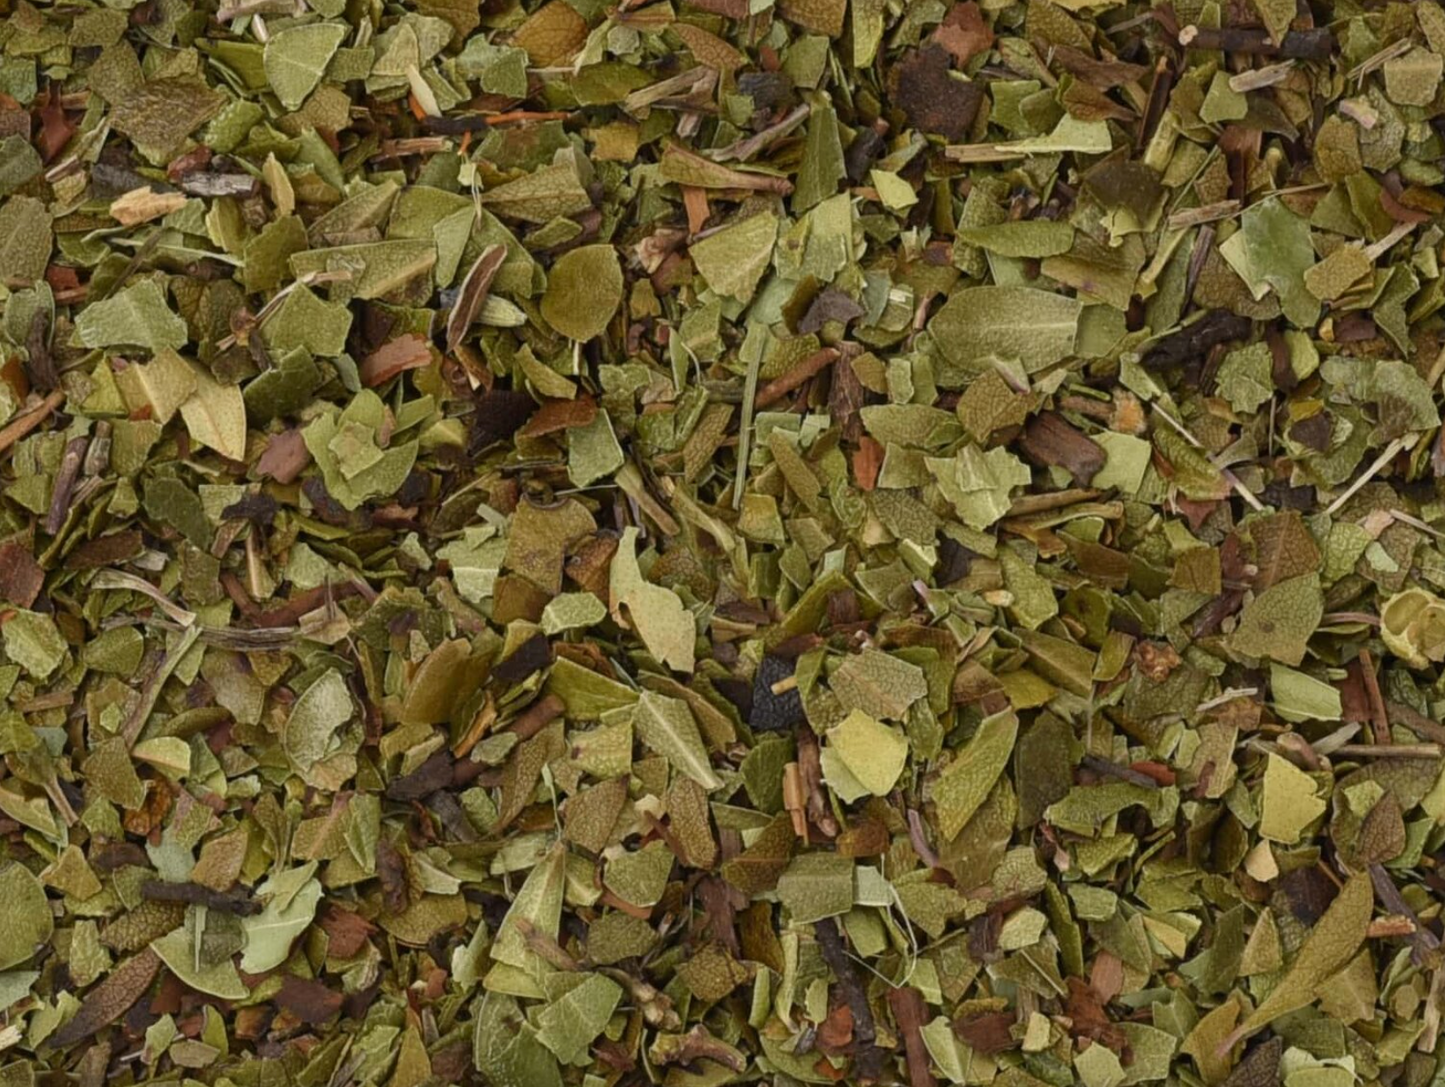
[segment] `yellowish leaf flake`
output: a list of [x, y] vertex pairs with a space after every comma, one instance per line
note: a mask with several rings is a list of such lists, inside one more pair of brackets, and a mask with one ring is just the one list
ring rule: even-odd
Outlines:
[[650, 583], [643, 577], [636, 558], [637, 528], [629, 526], [624, 532], [611, 567], [610, 591], [612, 616], [619, 622], [630, 622], [654, 657], [675, 670], [689, 672], [694, 668], [695, 621], [674, 591]]
[[940, 831], [947, 841], [955, 838], [987, 798], [1012, 753], [1018, 730], [1018, 717], [1010, 711], [983, 719], [974, 737], [953, 762], [943, 772], [932, 789]]
[[1304, 829], [1325, 811], [1328, 803], [1317, 795], [1317, 785], [1313, 778], [1279, 755], [1271, 754], [1265, 771], [1262, 798], [1261, 836], [1287, 846], [1296, 843]]
[[214, 379], [207, 370], [197, 366], [192, 368], [195, 379], [195, 390], [180, 406], [179, 410], [192, 438], [231, 460], [244, 461], [246, 452], [246, 415], [245, 404], [240, 387], [236, 385], [224, 385]]
[[901, 731], [883, 724], [863, 711], [854, 709], [838, 726], [828, 731], [829, 749], [850, 775], [868, 794], [884, 797], [891, 791], [903, 769], [908, 753], [908, 741]]

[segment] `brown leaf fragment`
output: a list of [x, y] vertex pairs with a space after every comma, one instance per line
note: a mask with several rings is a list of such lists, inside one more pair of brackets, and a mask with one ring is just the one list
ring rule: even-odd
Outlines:
[[1146, 367], [1162, 369], [1202, 359], [1215, 345], [1244, 339], [1249, 336], [1253, 325], [1250, 320], [1224, 310], [1214, 310], [1188, 325], [1154, 342], [1144, 356], [1143, 363]]
[[804, 335], [817, 334], [829, 322], [837, 322], [845, 325], [865, 314], [864, 308], [842, 291], [835, 288], [829, 288], [819, 293], [797, 325], [798, 333]]
[[906, 1063], [911, 1087], [936, 1087], [937, 1082], [931, 1071], [931, 1060], [921, 1032], [924, 1020], [928, 1013], [922, 995], [911, 987], [901, 986], [888, 990], [888, 1002], [899, 1032], [903, 1037], [907, 1056]]
[[967, 140], [983, 98], [982, 84], [961, 82], [950, 75], [949, 54], [943, 46], [937, 44], [911, 51], [894, 66], [892, 77], [896, 82], [893, 99], [912, 124], [925, 132], [941, 135], [950, 143], [961, 143]]
[[[836, 977], [852, 1017], [852, 1030], [858, 1077], [863, 1083], [878, 1080], [887, 1053], [876, 1045], [876, 1026], [866, 992], [852, 961], [844, 949], [841, 935], [834, 919], [828, 918], [815, 923], [815, 932], [825, 961]], [[914, 1056], [910, 1046], [910, 1060]]]
[[1314, 925], [1325, 912], [1338, 893], [1338, 887], [1328, 876], [1317, 867], [1304, 867], [1285, 874], [1278, 880], [1278, 887], [1291, 914], [1306, 925]]
[[1262, 56], [1315, 60], [1329, 60], [1334, 46], [1334, 37], [1329, 28], [1316, 28], [1288, 32], [1279, 44], [1274, 43], [1264, 29], [1248, 27], [1204, 28], [1190, 25], [1179, 32], [1179, 42], [1188, 48], [1233, 53], [1251, 53]]
[[48, 89], [43, 103], [37, 112], [41, 123], [38, 142], [43, 161], [48, 165], [70, 140], [78, 128], [65, 113], [58, 85], [52, 81]]
[[1018, 1045], [1011, 1032], [1016, 1017], [1007, 1012], [996, 1012], [973, 1016], [953, 1022], [953, 1029], [956, 1035], [973, 1049], [986, 1055], [1002, 1052]]
[[1050, 58], [1053, 63], [1077, 77], [1090, 86], [1099, 90], [1105, 90], [1141, 80], [1150, 72], [1148, 67], [1112, 59], [1101, 60], [1068, 45], [1055, 44], [1050, 47]]
[[37, 309], [31, 319], [30, 326], [26, 339], [26, 358], [24, 370], [35, 390], [48, 393], [56, 389], [59, 383], [59, 375], [48, 338], [50, 322], [43, 309]]
[[1106, 463], [1107, 457], [1103, 449], [1056, 412], [1044, 411], [1030, 421], [1017, 443], [1024, 455], [1035, 464], [1065, 468], [1072, 474], [1076, 482], [1085, 486], [1090, 484], [1094, 476]]
[[321, 1026], [340, 1012], [344, 995], [320, 982], [288, 974], [283, 978], [280, 990], [274, 998], [277, 1005], [307, 1025]]
[[1292, 425], [1288, 432], [1291, 440], [1317, 452], [1323, 452], [1329, 448], [1333, 430], [1333, 426], [1327, 414], [1321, 412], [1307, 417]]
[[597, 417], [598, 409], [596, 401], [590, 396], [583, 395], [571, 400], [546, 400], [537, 411], [518, 433], [527, 438], [538, 438], [575, 428], [588, 426]]
[[290, 429], [274, 435], [269, 440], [266, 448], [257, 460], [255, 466], [256, 475], [269, 477], [285, 485], [294, 481], [311, 461], [311, 456], [300, 430]]
[[359, 914], [336, 905], [328, 905], [318, 920], [319, 927], [329, 936], [328, 953], [339, 959], [347, 959], [357, 954], [364, 946], [370, 936], [378, 929]]
[[384, 838], [377, 841], [376, 856], [376, 870], [381, 886], [385, 907], [390, 914], [400, 914], [406, 907], [410, 899], [410, 888], [405, 860], [397, 849]]
[[973, 0], [968, 0], [953, 6], [934, 32], [933, 41], [946, 49], [961, 69], [974, 57], [991, 49], [995, 39], [993, 31], [983, 19], [979, 4]]
[[486, 392], [478, 396], [472, 420], [472, 428], [469, 446], [472, 453], [477, 453], [498, 442], [510, 439], [528, 420], [536, 410], [536, 402], [526, 393], [510, 390], [497, 389]]
[[1406, 830], [1399, 803], [1393, 794], [1386, 793], [1370, 810], [1361, 824], [1355, 847], [1355, 859], [1372, 866], [1393, 860], [1402, 852], [1406, 844]]
[[44, 571], [27, 548], [17, 541], [13, 540], [0, 545], [0, 600], [28, 609], [38, 597], [44, 584]]
[[262, 904], [243, 891], [232, 892], [216, 891], [196, 883], [173, 883], [156, 880], [149, 880], [141, 885], [142, 898], [153, 901], [186, 903], [198, 905], [221, 912], [245, 916], [262, 912]]
[[551, 648], [545, 635], [538, 633], [524, 642], [507, 657], [496, 665], [493, 670], [493, 676], [504, 684], [519, 684], [533, 674], [550, 664], [552, 660]]
[[425, 367], [432, 362], [432, 351], [425, 339], [419, 335], [411, 333], [384, 344], [363, 359], [359, 371], [362, 382], [366, 387], [376, 387], [406, 371]]
[[1104, 1003], [1091, 985], [1076, 977], [1067, 978], [1068, 994], [1065, 1000], [1066, 1013], [1072, 1022], [1070, 1030], [1076, 1037], [1088, 1038], [1106, 1046], [1117, 1053], [1122, 1052], [1127, 1044], [1127, 1038], [1117, 1024], [1109, 1019]]
[[452, 784], [454, 760], [449, 750], [443, 748], [433, 754], [417, 769], [388, 783], [384, 794], [390, 799], [407, 802], [425, 799], [433, 793]]
[[1221, 1087], [1273, 1087], [1280, 1082], [1280, 1061], [1283, 1054], [1283, 1039], [1277, 1035], [1251, 1049], [1233, 1070]]
[[833, 348], [824, 348], [805, 358], [780, 377], [770, 382], [758, 391], [755, 398], [755, 408], [760, 410], [768, 407], [796, 389], [836, 361], [839, 356], [838, 350]]
[[85, 997], [78, 1012], [47, 1040], [53, 1048], [65, 1048], [96, 1033], [122, 1017], [148, 990], [160, 967], [160, 957], [149, 947], [119, 965]]
[[480, 313], [493, 281], [505, 261], [508, 252], [505, 245], [490, 245], [480, 253], [467, 274], [459, 290], [457, 300], [447, 318], [446, 331], [446, 349], [449, 354], [455, 351]]

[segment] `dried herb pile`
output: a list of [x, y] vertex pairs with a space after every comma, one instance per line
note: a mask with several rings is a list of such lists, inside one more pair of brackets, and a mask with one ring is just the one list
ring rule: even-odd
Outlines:
[[720, 1087], [723, 1083], [1247, 1087], [1442, 1087], [1445, 974], [1445, 486], [1445, 7], [1373, 0], [482, 0], [0, 0], [0, 1087], [492, 1087]]

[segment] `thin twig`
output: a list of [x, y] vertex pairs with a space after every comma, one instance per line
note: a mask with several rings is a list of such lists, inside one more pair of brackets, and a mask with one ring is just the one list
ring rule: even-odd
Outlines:
[[1418, 759], [1439, 759], [1442, 754], [1442, 746], [1436, 743], [1423, 743], [1421, 744], [1396, 744], [1378, 745], [1346, 744], [1336, 749], [1335, 754], [1349, 758], [1395, 758]]
[[1418, 439], [1418, 435], [1411, 435], [1393, 439], [1371, 465], [1341, 494], [1324, 511], [1326, 515], [1332, 515], [1391, 461], [1398, 453], [1413, 446]]
[[34, 430], [55, 410], [66, 400], [66, 394], [63, 390], [57, 389], [49, 394], [35, 409], [16, 418], [0, 430], [0, 453], [2, 453]]
[[1266, 507], [1252, 492], [1248, 490], [1232, 471], [1217, 464], [1213, 456], [1205, 446], [1201, 443], [1180, 423], [1165, 411], [1156, 405], [1154, 411], [1164, 419], [1193, 446], [1202, 453], [1205, 457], [1223, 476], [1230, 485], [1250, 507], [1259, 512], [1265, 511]]
[[1374, 662], [1368, 649], [1363, 647], [1359, 650], [1358, 659], [1367, 693], [1370, 701], [1373, 730], [1376, 744], [1387, 745], [1391, 742], [1387, 712], [1375, 672]]

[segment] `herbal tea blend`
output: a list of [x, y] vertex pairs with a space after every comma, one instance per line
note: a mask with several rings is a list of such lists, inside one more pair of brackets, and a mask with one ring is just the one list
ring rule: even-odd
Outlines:
[[1445, 10], [1437, 0], [620, 0], [0, 0], [0, 1087], [720, 1087], [727, 1083], [1017, 1087], [1443, 1087], [1445, 987], [1445, 429]]

